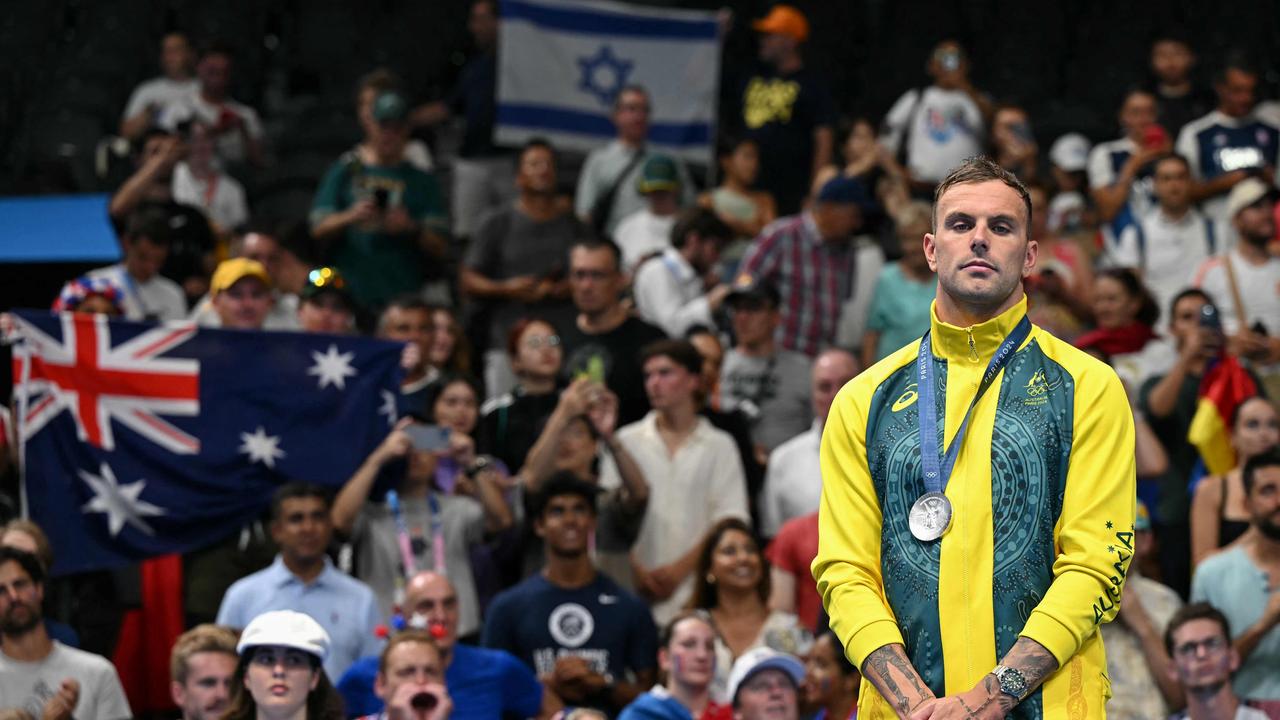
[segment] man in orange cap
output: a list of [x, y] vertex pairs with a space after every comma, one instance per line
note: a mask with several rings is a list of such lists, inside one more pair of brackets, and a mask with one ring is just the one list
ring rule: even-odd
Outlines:
[[741, 109], [735, 121], [743, 133], [757, 141], [760, 152], [759, 188], [773, 194], [780, 216], [798, 212], [817, 170], [831, 162], [835, 109], [826, 83], [804, 67], [799, 48], [809, 36], [809, 23], [800, 11], [790, 5], [776, 5], [766, 17], [752, 24], [760, 34], [759, 55], [763, 67], [748, 78], [741, 94]]

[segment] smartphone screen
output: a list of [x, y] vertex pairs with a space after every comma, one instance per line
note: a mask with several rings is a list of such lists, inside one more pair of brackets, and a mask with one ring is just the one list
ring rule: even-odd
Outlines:
[[449, 430], [441, 426], [432, 424], [420, 424], [416, 423], [405, 426], [405, 431], [409, 436], [415, 449], [421, 451], [435, 451], [444, 449], [448, 447], [450, 434]]

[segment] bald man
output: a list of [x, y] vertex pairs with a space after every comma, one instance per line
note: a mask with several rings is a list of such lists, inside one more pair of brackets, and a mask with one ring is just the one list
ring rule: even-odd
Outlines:
[[[452, 720], [499, 720], [504, 716], [549, 718], [562, 707], [559, 699], [543, 688], [529, 668], [508, 652], [459, 644], [457, 638], [459, 615], [457, 593], [446, 576], [426, 570], [412, 577], [406, 587], [402, 610], [404, 627], [423, 629], [430, 633], [441, 653], [446, 686], [453, 703]], [[383, 711], [383, 702], [374, 693], [374, 685], [379, 667], [379, 656], [370, 656], [357, 660], [336, 685], [343, 696], [348, 714], [370, 715]]]

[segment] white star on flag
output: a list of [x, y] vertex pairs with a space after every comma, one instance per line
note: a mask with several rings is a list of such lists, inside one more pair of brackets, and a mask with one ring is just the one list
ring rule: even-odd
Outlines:
[[155, 535], [154, 531], [142, 518], [146, 516], [162, 516], [166, 514], [164, 509], [140, 499], [140, 494], [145, 487], [147, 481], [141, 479], [126, 485], [119, 485], [110, 467], [103, 461], [98, 476], [84, 470], [79, 470], [78, 474], [91, 488], [96, 495], [80, 509], [82, 513], [99, 512], [107, 515], [109, 533], [113, 538], [117, 536], [126, 522], [148, 535]]
[[315, 364], [307, 370], [307, 374], [319, 377], [318, 386], [321, 390], [329, 385], [336, 385], [338, 389], [345, 389], [345, 378], [355, 376], [358, 372], [350, 365], [355, 355], [351, 352], [339, 353], [335, 345], [330, 345], [326, 353], [322, 354], [315, 351], [311, 353]]
[[267, 435], [263, 427], [259, 426], [254, 433], [241, 432], [240, 436], [242, 443], [237, 452], [247, 453], [250, 462], [261, 462], [270, 468], [274, 469], [276, 460], [285, 457], [286, 453], [279, 447], [280, 437]]
[[384, 389], [380, 391], [380, 395], [382, 402], [378, 410], [378, 414], [387, 416], [388, 426], [394, 426], [398, 415], [398, 410], [395, 395], [390, 391]]

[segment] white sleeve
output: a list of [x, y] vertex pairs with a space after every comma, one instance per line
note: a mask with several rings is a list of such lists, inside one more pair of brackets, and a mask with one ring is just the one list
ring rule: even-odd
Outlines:
[[682, 303], [680, 289], [672, 274], [660, 257], [645, 262], [637, 272], [634, 287], [635, 302], [642, 319], [659, 326], [670, 337], [682, 337], [687, 328], [698, 323], [711, 325], [709, 302], [704, 294], [686, 303]]
[[1191, 176], [1195, 179], [1201, 179], [1200, 161], [1197, 142], [1195, 137], [1196, 131], [1196, 123], [1182, 127], [1178, 136], [1175, 147], [1176, 152], [1185, 158], [1189, 164]]
[[734, 441], [726, 434], [722, 433], [717, 439], [715, 451], [717, 456], [710, 485], [714, 489], [710, 494], [712, 505], [709, 509], [709, 521], [713, 523], [727, 517], [737, 517], [750, 523], [750, 517], [746, 492], [746, 481], [741, 459]]
[[147, 91], [149, 86], [144, 82], [136, 87], [132, 92], [129, 98], [122, 116], [122, 120], [126, 120], [133, 117], [147, 108], [150, 99]]
[[575, 194], [575, 213], [580, 217], [587, 217], [590, 213], [595, 202], [596, 196], [599, 191], [595, 177], [597, 170], [599, 154], [593, 152], [588, 155], [580, 173]]
[[1092, 149], [1088, 158], [1087, 171], [1090, 188], [1099, 188], [1109, 186], [1116, 180], [1110, 162], [1109, 151], [1103, 146], [1099, 146]]
[[766, 538], [775, 538], [780, 530], [782, 522], [779, 492], [779, 485], [785, 481], [782, 475], [785, 471], [779, 467], [779, 453], [775, 450], [769, 457], [759, 503], [760, 535]]
[[256, 140], [261, 140], [264, 135], [264, 130], [258, 114], [253, 108], [247, 106], [243, 106], [244, 119], [247, 132], [250, 137]]
[[1141, 257], [1138, 247], [1138, 231], [1132, 224], [1125, 227], [1118, 239], [1116, 248], [1112, 251], [1112, 261], [1115, 267], [1124, 267], [1139, 268]]
[[880, 140], [890, 152], [895, 154], [899, 152], [904, 138], [911, 130], [905, 126], [910, 119], [911, 111], [916, 103], [917, 90], [913, 89], [905, 92], [891, 108], [885, 118], [884, 127]]

